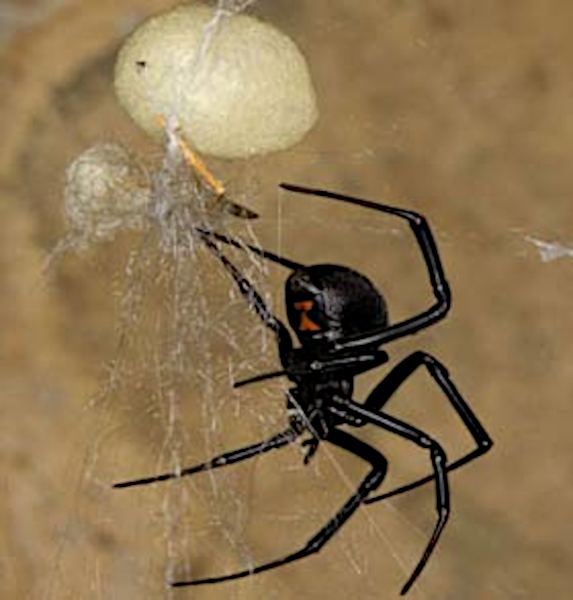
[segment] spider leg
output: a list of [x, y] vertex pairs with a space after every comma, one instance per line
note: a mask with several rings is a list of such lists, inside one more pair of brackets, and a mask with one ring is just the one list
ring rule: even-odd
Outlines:
[[265, 259], [278, 264], [289, 269], [295, 270], [304, 268], [304, 265], [301, 264], [281, 255], [250, 245], [238, 241], [228, 236], [201, 228], [197, 228], [197, 232], [245, 252], [249, 251]]
[[202, 233], [202, 239], [206, 246], [221, 264], [226, 271], [234, 281], [241, 294], [245, 299], [250, 308], [256, 313], [263, 322], [263, 324], [273, 331], [276, 336], [280, 347], [283, 343], [287, 349], [292, 348], [292, 341], [286, 327], [276, 318], [252, 284], [228, 258], [224, 255], [216, 244], [212, 240], [211, 234], [207, 233]]
[[449, 517], [450, 505], [449, 488], [447, 474], [445, 453], [439, 444], [423, 432], [398, 419], [382, 413], [373, 412], [369, 409], [350, 400], [342, 398], [336, 398], [337, 404], [330, 409], [336, 414], [345, 417], [354, 417], [378, 426], [399, 436], [410, 440], [429, 452], [435, 475], [436, 491], [436, 507], [438, 515], [437, 521], [430, 539], [419, 562], [401, 591], [402, 595], [406, 594], [418, 577], [423, 569], [436, 545]]
[[115, 488], [123, 488], [149, 484], [172, 479], [177, 479], [200, 472], [211, 470], [236, 463], [269, 451], [286, 445], [292, 442], [298, 437], [299, 433], [291, 428], [289, 428], [284, 431], [269, 439], [262, 442], [220, 455], [210, 460], [192, 467], [186, 468], [180, 471], [167, 473], [156, 476], [129, 481], [117, 483], [112, 486]]
[[342, 507], [338, 512], [314, 537], [309, 540], [304, 548], [281, 559], [247, 570], [224, 576], [191, 581], [183, 581], [172, 583], [173, 586], [178, 587], [222, 582], [245, 577], [275, 568], [296, 561], [319, 551], [338, 531], [342, 526], [360, 506], [367, 495], [381, 484], [386, 472], [387, 462], [383, 455], [372, 447], [349, 434], [337, 429], [331, 429], [328, 436], [325, 440], [342, 448], [362, 458], [372, 464], [373, 468], [363, 481], [357, 490]]
[[[445, 366], [434, 357], [424, 352], [415, 352], [404, 359], [387, 375], [373, 391], [364, 403], [364, 407], [374, 411], [381, 411], [402, 383], [419, 367], [425, 366], [431, 376], [438, 384], [473, 438], [477, 447], [459, 459], [446, 465], [446, 470], [451, 471], [464, 465], [484, 454], [492, 447], [493, 443], [476, 416], [459, 392], [452, 381]], [[396, 488], [379, 496], [366, 499], [365, 503], [373, 503], [391, 497], [418, 487], [433, 480], [436, 474], [431, 474], [407, 485]]]
[[416, 212], [318, 189], [308, 188], [281, 182], [280, 187], [289, 191], [324, 197], [339, 201], [390, 214], [406, 220], [413, 232], [420, 248], [428, 273], [431, 285], [436, 302], [428, 309], [421, 313], [394, 325], [339, 341], [335, 345], [335, 349], [339, 350], [347, 348], [384, 344], [404, 336], [414, 334], [444, 318], [450, 308], [451, 296], [434, 238], [430, 228], [425, 218]]

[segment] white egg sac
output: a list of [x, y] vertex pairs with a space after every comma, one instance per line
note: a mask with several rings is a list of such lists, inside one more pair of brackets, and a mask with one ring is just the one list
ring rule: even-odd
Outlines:
[[185, 139], [199, 152], [223, 158], [238, 158], [285, 149], [297, 143], [315, 123], [317, 116], [316, 98], [306, 61], [292, 40], [272, 26], [250, 16], [240, 15], [218, 19], [214, 28], [215, 9], [198, 4], [182, 6], [150, 19], [132, 33], [119, 52], [115, 73], [115, 87], [118, 99], [137, 124], [153, 135], [159, 136], [163, 133], [159, 117], [176, 120]]

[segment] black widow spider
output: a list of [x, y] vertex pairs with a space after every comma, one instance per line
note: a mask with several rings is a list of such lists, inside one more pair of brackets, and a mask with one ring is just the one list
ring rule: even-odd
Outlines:
[[[434, 239], [426, 220], [418, 213], [334, 193], [287, 184], [280, 184], [285, 190], [324, 197], [397, 216], [408, 222], [421, 249], [436, 302], [422, 313], [392, 325], [388, 323], [385, 299], [366, 277], [346, 267], [328, 264], [305, 266], [289, 259], [254, 247], [249, 248], [262, 257], [294, 271], [286, 282], [285, 294], [288, 319], [300, 342], [300, 347], [294, 348], [291, 336], [284, 324], [273, 315], [252, 285], [221, 251], [216, 241], [244, 249], [239, 243], [228, 237], [199, 229], [204, 242], [234, 280], [249, 305], [276, 337], [283, 370], [235, 383], [236, 387], [279, 376], [287, 376], [295, 385], [287, 393], [287, 408], [290, 424], [285, 430], [262, 442], [220, 455], [206, 462], [177, 472], [115, 484], [116, 489], [173, 479], [229, 465], [290, 444], [305, 431], [312, 436], [302, 444], [310, 447], [303, 462], [308, 463], [322, 441], [336, 445], [372, 464], [372, 469], [355, 492], [328, 523], [299, 550], [281, 559], [244, 571], [218, 577], [172, 583], [176, 587], [214, 583], [240, 578], [278, 567], [318, 552], [362, 504], [373, 503], [413, 489], [435, 479], [437, 522], [423, 555], [400, 593], [405, 595], [421, 572], [436, 544], [449, 516], [450, 503], [447, 473], [484, 454], [492, 445], [492, 441], [449, 377], [447, 370], [436, 358], [422, 351], [414, 352], [394, 367], [361, 404], [352, 399], [354, 377], [388, 362], [389, 356], [380, 347], [399, 338], [416, 333], [444, 318], [450, 307], [451, 297]], [[383, 408], [398, 388], [417, 368], [425, 366], [475, 440], [476, 448], [452, 463], [447, 463], [445, 454], [439, 443], [421, 430], [383, 412]], [[428, 452], [434, 473], [378, 496], [370, 495], [382, 484], [388, 463], [378, 450], [341, 429], [341, 425], [358, 426], [374, 425], [411, 441]]]

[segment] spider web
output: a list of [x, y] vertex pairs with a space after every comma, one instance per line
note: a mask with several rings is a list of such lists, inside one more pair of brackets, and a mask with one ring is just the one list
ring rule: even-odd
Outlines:
[[[231, 448], [222, 446], [234, 438], [225, 431], [259, 413], [256, 407], [245, 409], [233, 397], [231, 385], [236, 373], [246, 376], [262, 370], [268, 361], [268, 341], [265, 329], [253, 323], [243, 300], [228, 277], [218, 268], [196, 231], [198, 227], [233, 235], [226, 227], [227, 217], [218, 207], [207, 207], [209, 191], [193, 176], [171, 140], [160, 167], [151, 168], [151, 206], [145, 206], [145, 222], [132, 223], [113, 213], [104, 228], [101, 214], [88, 217], [59, 244], [48, 262], [53, 269], [65, 253], [94, 249], [93, 244], [103, 239], [125, 250], [118, 301], [117, 348], [98, 391], [88, 404], [96, 435], [87, 456], [80, 489], [88, 489], [99, 498], [114, 480], [161, 471], [177, 472], [194, 460], [184, 456], [196, 448], [198, 462]], [[209, 523], [207, 539], [215, 535], [247, 566], [256, 562], [242, 534], [249, 515], [240, 479], [232, 473], [207, 474], [199, 488], [192, 482], [158, 488], [136, 528], [157, 533], [163, 551], [149, 548], [149, 555], [160, 554], [153, 572], [157, 589], [165, 588], [163, 583], [195, 575], [191, 558], [196, 553], [197, 526], [188, 515], [190, 507], [199, 505], [210, 514], [202, 521]], [[213, 21], [207, 27], [201, 53], [205, 53], [211, 37], [222, 22], [254, 2], [219, 1]], [[262, 282], [268, 269], [255, 254], [242, 250], [233, 260], [251, 281]], [[121, 440], [143, 437], [152, 451], [145, 454], [146, 460], [138, 462], [122, 459]], [[249, 227], [242, 224], [235, 238], [246, 245], [257, 243]], [[121, 587], [114, 580], [101, 583], [100, 593], [112, 598]], [[45, 597], [62, 597], [66, 590], [54, 579]], [[272, 421], [258, 422], [259, 435], [271, 436]], [[138, 546], [132, 530], [127, 533], [127, 546]], [[250, 440], [237, 428], [234, 436], [243, 443]], [[141, 230], [127, 238], [120, 230]], [[134, 507], [126, 494], [120, 493], [128, 506]], [[169, 589], [163, 593], [170, 598], [173, 592]]]
[[[83, 478], [89, 488], [95, 483], [106, 489], [116, 480], [163, 471], [177, 472], [193, 462], [188, 450], [198, 449], [196, 463], [227, 450], [225, 445], [236, 436], [235, 445], [250, 441], [239, 428], [234, 437], [228, 430], [250, 419], [251, 427], [260, 407], [243, 408], [241, 402], [254, 403], [248, 394], [232, 394], [232, 380], [269, 369], [269, 341], [265, 328], [255, 322], [235, 286], [216, 263], [197, 233], [197, 227], [233, 235], [244, 247], [233, 259], [248, 279], [262, 285], [268, 269], [246, 246], [258, 242], [246, 224], [237, 234], [225, 227], [229, 216], [201, 204], [208, 193], [171, 146], [161, 168], [150, 177], [154, 180], [153, 222], [123, 242], [126, 247], [123, 280], [118, 297], [117, 350], [107, 369], [100, 389], [88, 404], [97, 434], [89, 454]], [[226, 472], [207, 474], [198, 489], [193, 482], [159, 488], [148, 507], [161, 506], [164, 572], [155, 575], [158, 583], [193, 577], [192, 557], [197, 526], [184, 514], [199, 501], [209, 509], [210, 538], [215, 534], [248, 566], [255, 562], [242, 534], [249, 516], [240, 489], [245, 487], [238, 476]], [[122, 439], [144, 437], [154, 449], [143, 463], [123, 460], [114, 448]], [[91, 232], [71, 232], [56, 249], [55, 256], [91, 245]], [[256, 435], [270, 437], [275, 422], [259, 419]], [[121, 240], [113, 239], [110, 244], [122, 244]]]

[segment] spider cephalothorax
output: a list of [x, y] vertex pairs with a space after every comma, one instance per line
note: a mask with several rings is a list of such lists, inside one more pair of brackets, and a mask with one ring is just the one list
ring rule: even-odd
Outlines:
[[385, 327], [388, 323], [386, 303], [382, 295], [366, 277], [351, 269], [338, 265], [322, 264], [296, 270], [287, 280], [285, 288], [285, 298], [289, 322], [303, 345], [323, 340], [330, 342], [344, 337], [358, 335]]
[[[483, 427], [452, 381], [445, 366], [436, 358], [422, 351], [415, 351], [390, 369], [364, 400], [355, 401], [353, 381], [356, 376], [385, 364], [389, 357], [382, 348], [392, 341], [417, 333], [444, 318], [450, 307], [451, 296], [435, 242], [429, 226], [423, 216], [412, 211], [325, 191], [280, 184], [286, 190], [323, 197], [398, 217], [408, 223], [418, 243], [428, 273], [434, 301], [427, 309], [397, 323], [389, 324], [384, 298], [366, 277], [348, 268], [334, 265], [306, 266], [283, 256], [252, 246], [248, 247], [251, 252], [292, 271], [286, 285], [285, 297], [289, 322], [303, 346], [295, 349], [288, 329], [271, 311], [252, 284], [220, 249], [219, 242], [245, 251], [245, 246], [227, 236], [200, 230], [206, 245], [228, 273], [251, 308], [274, 335], [283, 369], [234, 383], [235, 387], [264, 381], [273, 377], [288, 377], [294, 385], [288, 392], [287, 413], [288, 425], [284, 430], [261, 442], [219, 455], [208, 461], [176, 472], [120, 483], [115, 487], [127, 487], [178, 478], [230, 465], [290, 444], [306, 432], [312, 436], [302, 444], [310, 444], [305, 464], [323, 442], [339, 447], [369, 463], [372, 469], [347, 501], [322, 529], [303, 546], [285, 557], [227, 575], [172, 583], [175, 587], [215, 583], [246, 577], [299, 560], [319, 551], [360, 507], [410, 490], [432, 481], [435, 485], [437, 520], [422, 557], [402, 589], [402, 595], [407, 592], [419, 576], [444, 529], [450, 511], [449, 472], [470, 462], [487, 451], [493, 444]], [[424, 367], [475, 441], [475, 448], [453, 462], [447, 462], [445, 453], [440, 443], [423, 430], [391, 415], [384, 409], [399, 387], [418, 369]], [[374, 426], [412, 443], [426, 452], [432, 467], [431, 474], [377, 496], [373, 493], [383, 483], [388, 461], [379, 450], [349, 432], [348, 427]]]

